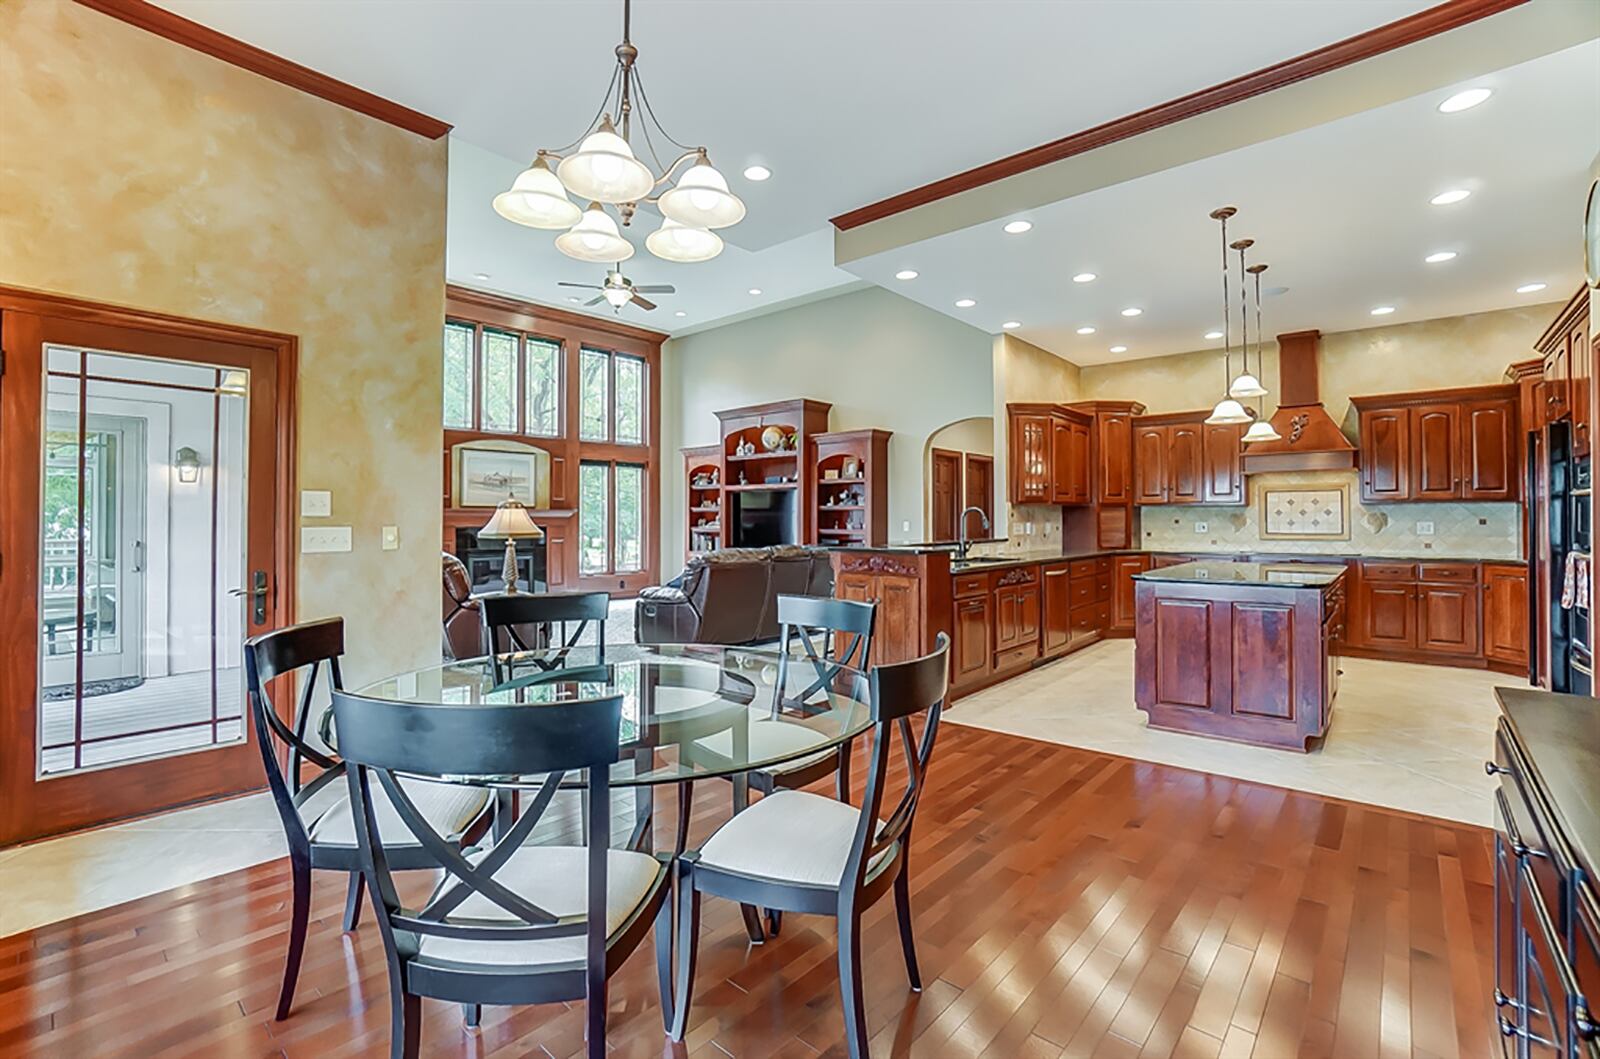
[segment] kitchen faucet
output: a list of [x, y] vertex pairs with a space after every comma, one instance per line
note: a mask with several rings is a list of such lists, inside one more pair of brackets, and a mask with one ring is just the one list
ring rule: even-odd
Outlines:
[[991, 528], [990, 518], [980, 506], [970, 506], [963, 510], [958, 518], [958, 553], [959, 559], [964, 561], [967, 557], [972, 543], [967, 534], [967, 516], [975, 511], [982, 521], [983, 528], [987, 533]]

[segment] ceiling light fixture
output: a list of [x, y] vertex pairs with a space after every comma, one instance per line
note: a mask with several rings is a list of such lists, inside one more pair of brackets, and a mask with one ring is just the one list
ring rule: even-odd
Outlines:
[[1090, 272], [1085, 272], [1074, 275], [1072, 279], [1074, 283], [1086, 283], [1094, 281], [1097, 277], [1097, 274]]
[[1203, 337], [1207, 340], [1215, 340], [1223, 337], [1223, 331], [1207, 331]]
[[[595, 121], [578, 141], [556, 150], [540, 149], [533, 163], [517, 177], [510, 189], [494, 197], [493, 207], [503, 218], [539, 229], [571, 229], [556, 238], [557, 249], [581, 261], [616, 263], [631, 257], [634, 251], [604, 207], [612, 207], [623, 226], [629, 226], [641, 202], [654, 203], [665, 221], [646, 243], [651, 252], [667, 260], [686, 262], [707, 260], [721, 252], [722, 240], [709, 231], [738, 223], [746, 214], [744, 203], [729, 191], [726, 179], [711, 165], [706, 147], [688, 147], [669, 136], [653, 112], [637, 69], [638, 50], [631, 42], [631, 0], [623, 0], [623, 40], [615, 47], [616, 67]], [[631, 141], [636, 116], [642, 143], [655, 167], [654, 171], [636, 157]], [[663, 165], [652, 144], [658, 139], [683, 152], [669, 164]], [[769, 173], [757, 165], [745, 171], [751, 179], [764, 179]], [[569, 193], [590, 204], [583, 210], [568, 197]], [[676, 177], [676, 185], [656, 194], [656, 190]]]
[[687, 313], [682, 310], [677, 310], [674, 315], [679, 318], [686, 317]]
[[750, 288], [747, 293], [752, 296], [759, 296], [763, 294], [762, 288]]
[[917, 271], [910, 269], [904, 269], [899, 271], [895, 274], [895, 278], [902, 281], [908, 281], [917, 278], [919, 274]]
[[1121, 310], [1121, 315], [1125, 317], [1136, 317], [1142, 314], [1143, 310], [1137, 307], [1129, 307]]
[[1396, 310], [1394, 306], [1386, 305], [1383, 305], [1372, 308], [1369, 315], [1378, 316], [1393, 314]]
[[1540, 282], [1535, 282], [1522, 285], [1516, 288], [1516, 292], [1520, 294], [1525, 294], [1538, 292], [1546, 289], [1547, 284]]
[[1033, 226], [1029, 220], [1014, 220], [1005, 224], [1003, 230], [1008, 234], [1020, 234], [1028, 232]]
[[743, 175], [746, 179], [757, 182], [764, 181], [770, 178], [772, 172], [766, 167], [758, 164], [749, 166], [743, 171]]
[[1110, 347], [1108, 351], [1115, 354], [1125, 353], [1128, 349], [1128, 347], [1124, 345], [1115, 345]]
[[1002, 329], [1007, 330], [1012, 330], [1020, 327], [1022, 325], [1017, 321], [1008, 321], [1002, 324]]
[[1432, 197], [1430, 203], [1436, 206], [1443, 206], [1458, 203], [1468, 198], [1471, 194], [1470, 190], [1457, 188], [1444, 191]]
[[971, 298], [961, 298], [954, 302], [955, 306], [959, 308], [970, 308], [976, 305], [976, 301]]
[[1438, 251], [1427, 255], [1424, 259], [1426, 263], [1432, 264], [1436, 264], [1450, 261], [1457, 257], [1457, 252], [1453, 251]]
[[1088, 335], [1096, 333], [1096, 328], [1089, 326], [1084, 326], [1077, 328], [1076, 333], [1080, 335]]
[[1437, 109], [1444, 113], [1455, 113], [1472, 108], [1486, 101], [1492, 94], [1492, 89], [1477, 87], [1458, 92], [1452, 95], [1439, 104]]
[[486, 281], [491, 279], [491, 275], [484, 272], [479, 272], [474, 274], [476, 279], [482, 281]]
[[[1255, 242], [1247, 238], [1233, 242], [1230, 247], [1238, 252], [1241, 305], [1241, 347], [1242, 373], [1231, 381], [1227, 395], [1241, 401], [1265, 395], [1267, 391], [1261, 384], [1257, 375], [1251, 373], [1249, 366], [1249, 336], [1245, 276], [1247, 272], [1255, 274], [1258, 294], [1260, 268], [1253, 266], [1246, 268], [1246, 252]], [[1257, 337], [1258, 355], [1260, 336], [1258, 331]]]

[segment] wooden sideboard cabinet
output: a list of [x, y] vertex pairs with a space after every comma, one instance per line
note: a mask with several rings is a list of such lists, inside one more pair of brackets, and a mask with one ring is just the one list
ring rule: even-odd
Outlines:
[[1515, 501], [1520, 496], [1519, 392], [1515, 384], [1351, 398], [1358, 425], [1361, 499], [1367, 503], [1464, 500]]

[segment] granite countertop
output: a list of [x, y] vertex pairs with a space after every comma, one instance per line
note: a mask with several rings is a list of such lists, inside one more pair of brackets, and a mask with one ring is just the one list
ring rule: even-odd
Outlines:
[[[961, 572], [1112, 556], [1144, 554], [1170, 556], [1194, 556], [1194, 561], [1218, 564], [1244, 562], [1248, 556], [1267, 557], [1268, 562], [1280, 564], [1330, 564], [1361, 560], [1376, 562], [1412, 563], [1498, 563], [1520, 565], [1527, 560], [1519, 558], [1429, 555], [1377, 555], [1354, 553], [1279, 553], [1266, 549], [1242, 552], [1190, 551], [1175, 549], [1079, 549], [1062, 552], [1043, 549], [1032, 549], [991, 557], [974, 556], [966, 560], [955, 558], [956, 545], [944, 543], [919, 543], [881, 546], [853, 545], [829, 545], [830, 550], [912, 554], [951, 553], [951, 571]], [[974, 544], [994, 544], [991, 539]]]
[[1495, 690], [1503, 713], [1526, 756], [1537, 783], [1547, 795], [1563, 836], [1567, 838], [1587, 871], [1600, 870], [1600, 702], [1592, 698], [1525, 688], [1500, 687]]
[[1305, 588], [1320, 588], [1331, 584], [1346, 573], [1344, 566], [1303, 563], [1208, 562], [1185, 563], [1133, 575], [1135, 580], [1157, 582], [1211, 582], [1231, 586], [1251, 586]]

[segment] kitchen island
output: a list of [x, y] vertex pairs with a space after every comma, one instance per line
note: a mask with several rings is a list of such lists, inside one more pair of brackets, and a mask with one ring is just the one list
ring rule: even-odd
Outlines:
[[1334, 645], [1343, 637], [1345, 566], [1304, 563], [1190, 562], [1135, 574], [1135, 702], [1152, 727], [1304, 752], [1326, 733], [1338, 685], [1338, 656]]

